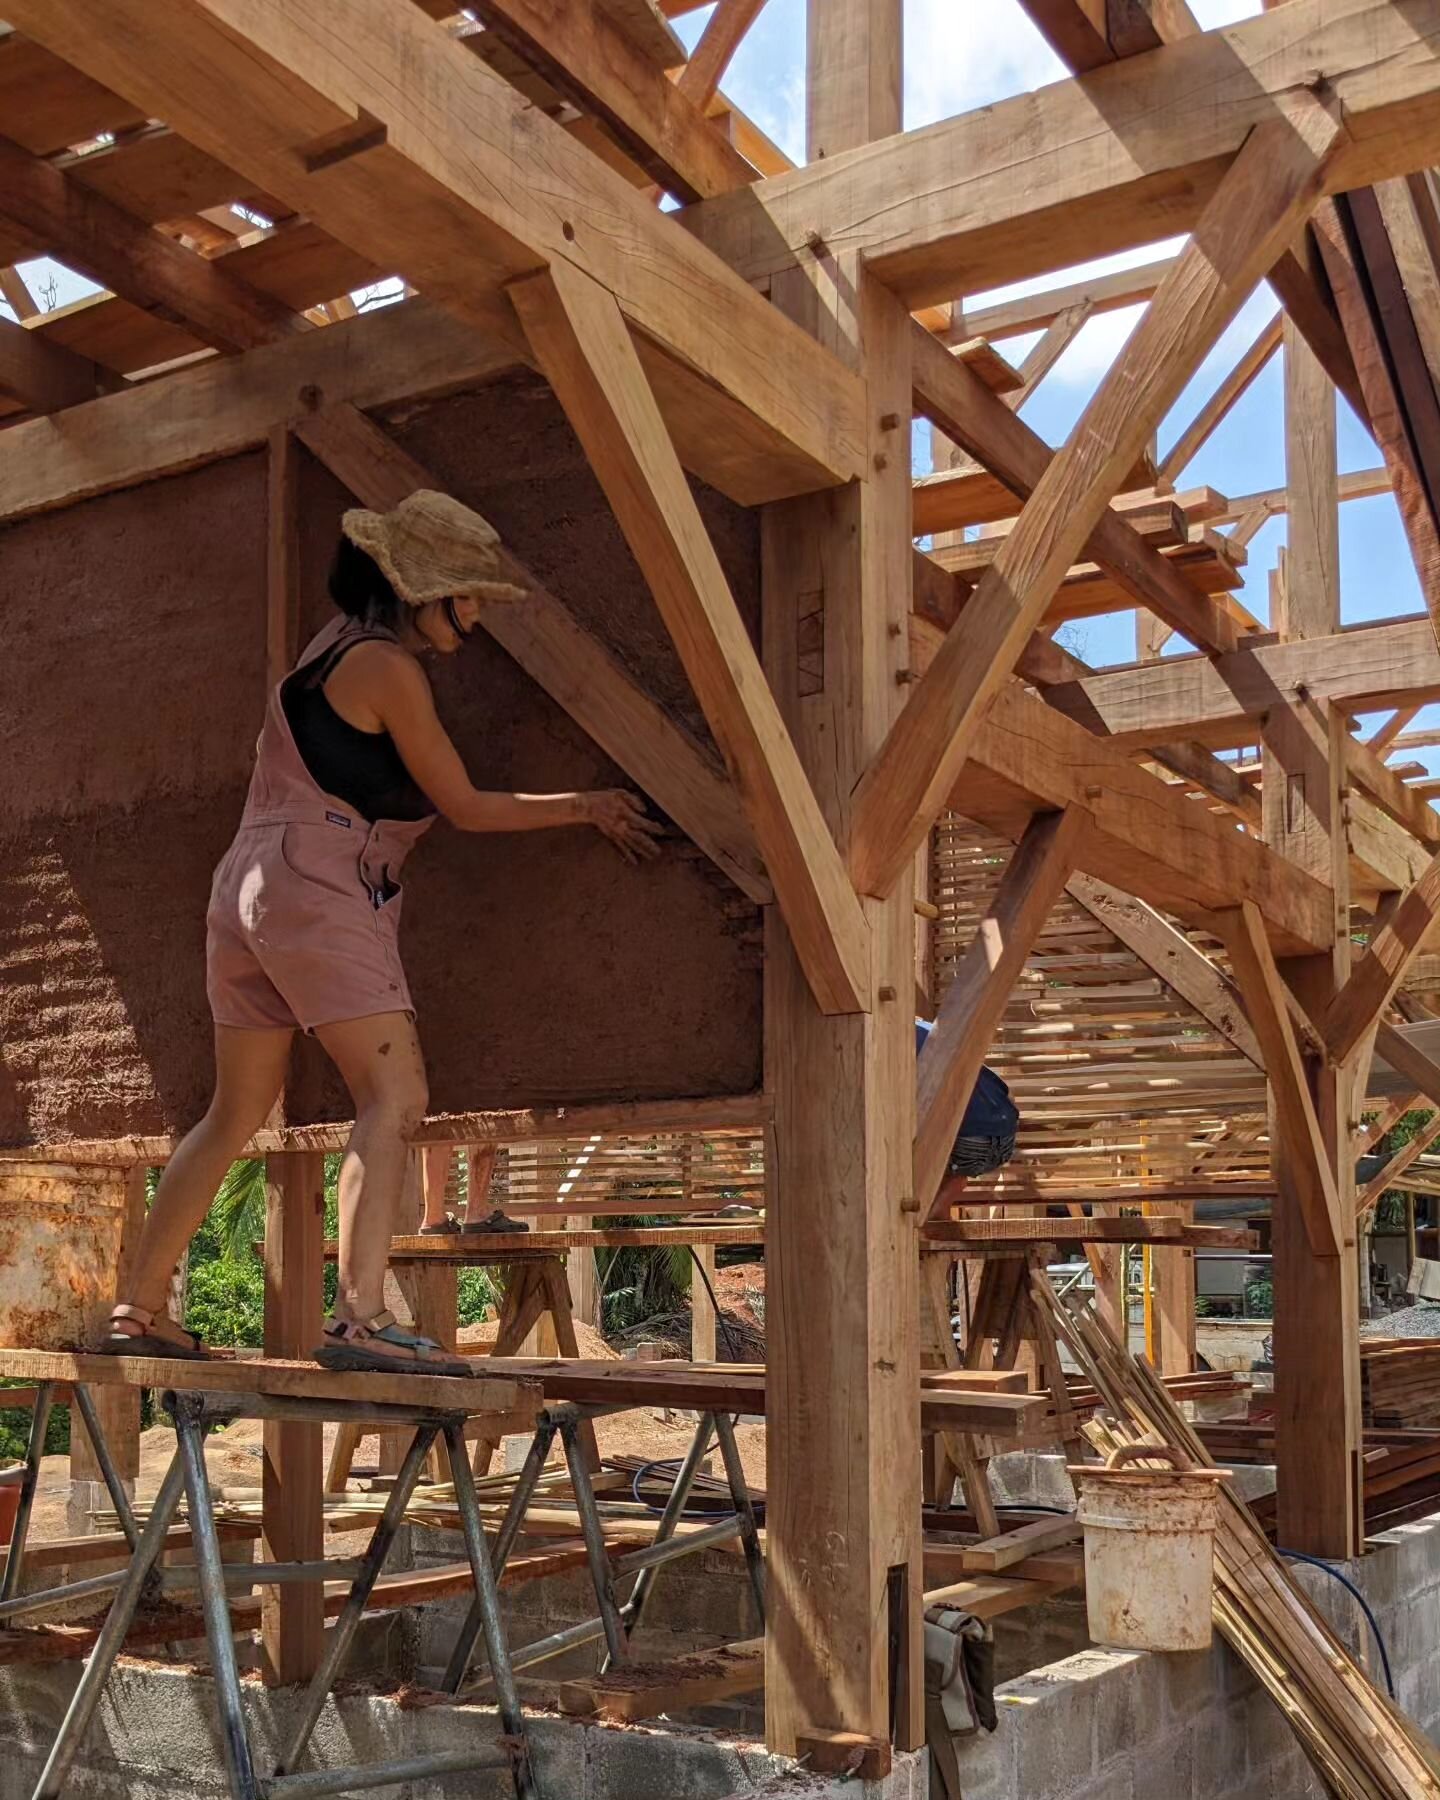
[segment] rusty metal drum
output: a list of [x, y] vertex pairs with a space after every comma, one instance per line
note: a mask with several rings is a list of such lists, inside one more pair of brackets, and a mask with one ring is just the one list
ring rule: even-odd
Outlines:
[[113, 1300], [127, 1207], [128, 1171], [122, 1168], [44, 1163], [0, 1164], [0, 1345], [19, 1348], [72, 1349], [97, 1344]]

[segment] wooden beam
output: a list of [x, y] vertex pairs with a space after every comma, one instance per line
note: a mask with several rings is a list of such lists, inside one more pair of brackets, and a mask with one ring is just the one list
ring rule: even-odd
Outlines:
[[807, 158], [812, 162], [833, 156], [854, 146], [887, 137], [902, 130], [902, 0], [839, 0], [837, 19], [828, 16], [835, 9], [814, 0], [807, 8]]
[[1308, 226], [1270, 269], [1268, 280], [1293, 325], [1336, 388], [1346, 398], [1362, 424], [1369, 428], [1368, 406], [1359, 380], [1354, 357], [1338, 312], [1313, 226]]
[[962, 628], [948, 639], [860, 784], [850, 859], [858, 887], [871, 894], [886, 891], [919, 844], [954, 784], [981, 716], [1046, 609], [1062, 577], [1100, 520], [1121, 479], [1198, 362], [1313, 205], [1340, 129], [1329, 111], [1313, 100], [1292, 122], [1258, 131], [1237, 157], [1196, 231], [1103, 381], [1063, 449], [1049, 462], [1005, 547], [968, 602]]
[[74, 269], [136, 304], [182, 323], [216, 350], [238, 352], [309, 327], [280, 301], [236, 281], [218, 262], [201, 256], [9, 140], [0, 137], [0, 214], [31, 232]]
[[670, 80], [661, 66], [618, 26], [599, 0], [478, 0], [474, 10], [490, 30], [534, 68], [568, 101], [599, 118], [651, 179], [683, 200], [697, 200], [737, 188], [757, 178], [757, 171], [707, 119], [702, 109], [709, 93], [697, 94]]
[[[301, 1359], [311, 1356], [320, 1338], [323, 1311], [324, 1157], [320, 1153], [280, 1155], [267, 1160], [264, 1347], [266, 1357]], [[264, 1556], [271, 1561], [313, 1561], [324, 1555], [323, 1463], [322, 1424], [290, 1420], [265, 1421], [263, 1474]], [[321, 1584], [291, 1584], [263, 1590], [261, 1628], [268, 1680], [281, 1686], [310, 1679], [320, 1661], [324, 1634], [324, 1596]]]
[[1178, 477], [1219, 426], [1262, 371], [1280, 346], [1284, 322], [1284, 312], [1277, 312], [1267, 322], [1160, 461], [1158, 472], [1162, 480], [1173, 480]]
[[766, 0], [719, 0], [690, 57], [678, 76], [677, 87], [697, 108], [704, 106], [715, 93], [737, 49], [762, 9]]
[[1362, 1218], [1373, 1210], [1385, 1193], [1396, 1181], [1440, 1135], [1440, 1113], [1436, 1113], [1427, 1125], [1421, 1128], [1409, 1142], [1395, 1151], [1382, 1168], [1356, 1196], [1355, 1209], [1357, 1218]]
[[917, 1125], [914, 1147], [914, 1190], [923, 1215], [928, 1216], [942, 1183], [946, 1162], [987, 1053], [1030, 951], [1075, 865], [1087, 819], [1078, 808], [1036, 815], [1021, 839], [941, 1003], [932, 1032], [917, 1064]]
[[272, 428], [304, 409], [299, 396], [329, 405], [347, 401], [366, 408], [472, 387], [517, 366], [511, 349], [486, 339], [419, 297], [233, 358], [217, 358], [93, 401], [60, 429], [44, 418], [9, 427], [5, 434], [5, 481], [0, 487], [0, 523], [199, 466], [265, 443]]
[[1172, 265], [1173, 255], [1161, 259], [1101, 276], [1089, 277], [1038, 293], [970, 310], [958, 306], [953, 313], [951, 332], [952, 339], [967, 336], [995, 339], [1047, 328], [1072, 307], [1084, 306], [1092, 316], [1148, 301]]
[[[912, 336], [916, 406], [949, 437], [979, 459], [1013, 493], [1028, 500], [1057, 458], [1036, 432], [993, 395], [973, 372], [918, 327]], [[1210, 649], [1231, 649], [1238, 642], [1234, 624], [1220, 608], [1195, 591], [1108, 505], [1082, 541], [1087, 554], [1140, 601], [1196, 642]], [[1009, 545], [1019, 525], [1002, 539]]]
[[1355, 238], [1349, 209], [1343, 201], [1328, 201], [1316, 214], [1314, 229], [1334, 297], [1353, 354], [1370, 427], [1388, 470], [1423, 596], [1433, 618], [1440, 618], [1440, 528], [1417, 445], [1410, 436], [1402, 391], [1387, 339], [1372, 308], [1361, 249]]
[[[1440, 161], [1440, 120], [1434, 108], [1440, 72], [1417, 46], [1437, 21], [1430, 0], [1401, 12], [1386, 0], [1291, 0], [1285, 7], [1104, 68], [758, 183], [743, 196], [723, 196], [690, 210], [689, 227], [753, 282], [804, 259], [807, 236], [819, 223], [832, 251], [854, 251], [913, 308], [993, 288], [1157, 241], [1194, 227], [1250, 132], [1266, 122], [1286, 125], [1286, 109], [1314, 78], [1314, 44], [1325, 42], [1325, 87], [1344, 112], [1348, 134], [1323, 178], [1334, 193]], [[1025, 144], [1023, 176], [1016, 172], [1015, 145]]]
[[1078, 678], [1072, 688], [1051, 687], [1046, 699], [1069, 716], [1109, 735], [1118, 743], [1142, 747], [1150, 741], [1186, 736], [1213, 745], [1254, 744], [1259, 719], [1302, 688], [1313, 700], [1330, 702], [1351, 713], [1440, 699], [1440, 654], [1429, 618], [1419, 617], [1390, 624], [1379, 623], [1294, 643], [1261, 643], [1215, 659], [1184, 655]]
[[1440, 1106], [1440, 1066], [1421, 1049], [1411, 1041], [1396, 1027], [1382, 1020], [1377, 1030], [1376, 1051], [1393, 1070], [1400, 1075], [1434, 1105]]
[[[482, 607], [478, 622], [647, 794], [759, 905], [775, 898], [735, 789], [711, 756], [635, 682], [621, 664], [524, 565], [502, 548], [504, 579], [526, 590], [525, 602]], [[386, 511], [418, 488], [444, 485], [354, 407], [344, 406], [305, 416], [296, 422], [297, 436], [369, 507]]]
[[1320, 1026], [1331, 1056], [1338, 1064], [1348, 1060], [1394, 996], [1415, 956], [1419, 953], [1440, 914], [1440, 853], [1436, 854], [1420, 879], [1405, 894], [1374, 933], [1368, 948], [1343, 986], [1333, 995]]
[[547, 274], [514, 284], [510, 292], [537, 356], [583, 445], [671, 633], [701, 705], [736, 778], [798, 955], [823, 1011], [867, 1011], [870, 1003], [868, 930], [835, 845], [760, 668], [618, 305], [601, 287], [561, 263]]
[[1247, 1004], [1272, 1089], [1278, 1125], [1292, 1158], [1291, 1168], [1311, 1250], [1316, 1257], [1337, 1256], [1345, 1235], [1332, 1171], [1291, 1020], [1284, 987], [1258, 911], [1248, 901], [1237, 908], [1216, 914], [1230, 953], [1237, 984]]
[[1208, 912], [1235, 904], [1238, 895], [1255, 901], [1276, 943], [1287, 955], [1317, 949], [1330, 940], [1334, 922], [1333, 890], [1182, 793], [1128, 760], [1122, 752], [1012, 683], [998, 696], [974, 739], [971, 755], [947, 801], [953, 809], [1016, 841], [1033, 813], [1078, 805], [1090, 815], [1092, 827], [1083, 840], [1082, 868], [1201, 928], [1209, 928]]
[[[470, 325], [523, 355], [523, 338], [500, 287], [554, 261], [582, 270], [614, 296], [628, 323], [644, 335], [642, 353], [686, 465], [743, 503], [824, 486], [859, 474], [863, 394], [857, 378], [772, 308], [688, 232], [415, 9], [385, 0], [353, 0], [342, 31], [304, 30], [286, 0], [105, 0], [20, 0], [9, 16], [21, 29], [384, 267], [394, 269]], [[384, 135], [356, 133], [356, 120], [384, 121]], [[545, 181], [514, 180], [515, 169], [545, 170]]]
[[[920, 1375], [918, 1213], [911, 1195], [915, 1094], [913, 874], [904, 877], [889, 901], [867, 905], [877, 1006], [869, 1016], [821, 1014], [804, 979], [786, 922], [773, 908], [765, 917], [765, 1080], [775, 1119], [766, 1159], [768, 1312], [776, 1324], [768, 1344], [766, 1741], [789, 1754], [800, 1730], [833, 1725], [880, 1735], [911, 1746], [923, 1737], [920, 1602], [921, 1419], [907, 1396]], [[910, 443], [908, 321], [903, 308], [856, 263], [847, 262], [778, 283], [774, 302], [865, 363], [870, 397], [869, 479], [837, 492], [776, 503], [762, 514], [763, 659], [766, 676], [835, 840], [843, 843], [863, 763], [901, 705], [912, 566], [906, 526]], [[847, 0], [824, 0], [838, 32], [854, 17]], [[808, 655], [823, 630], [824, 659]]]
[[[1069, 68], [1080, 73], [1098, 68], [1117, 59], [1110, 40], [1108, 0], [1021, 0], [1024, 9], [1044, 39]], [[1151, 47], [1159, 44], [1158, 35], [1154, 35]]]
[[1090, 875], [1075, 875], [1066, 883], [1069, 894], [1256, 1067], [1264, 1069], [1263, 1054], [1240, 995], [1223, 970], [1151, 906]]
[[0, 392], [18, 401], [34, 414], [56, 412], [95, 399], [97, 395], [119, 385], [118, 378], [92, 360], [50, 342], [34, 330], [0, 316]]

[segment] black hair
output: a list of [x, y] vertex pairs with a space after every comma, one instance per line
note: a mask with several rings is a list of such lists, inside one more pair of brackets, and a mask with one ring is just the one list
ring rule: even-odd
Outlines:
[[336, 606], [350, 618], [398, 632], [405, 615], [405, 606], [375, 560], [347, 537], [341, 535], [328, 581], [329, 593]]

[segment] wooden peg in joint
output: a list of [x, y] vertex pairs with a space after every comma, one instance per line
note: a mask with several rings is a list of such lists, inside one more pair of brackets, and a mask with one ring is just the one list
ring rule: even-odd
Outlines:
[[896, 997], [896, 988], [891, 985], [881, 985], [877, 991], [877, 997], [881, 1002], [894, 1001]]
[[888, 412], [880, 416], [879, 426], [882, 431], [892, 431], [898, 428], [900, 421], [899, 413]]

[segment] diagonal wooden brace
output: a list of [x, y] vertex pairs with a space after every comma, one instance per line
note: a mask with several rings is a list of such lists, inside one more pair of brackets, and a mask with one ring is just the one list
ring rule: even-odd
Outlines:
[[1302, 94], [1289, 119], [1261, 126], [1246, 140], [1171, 270], [1065, 445], [1046, 468], [1020, 518], [856, 789], [851, 868], [860, 891], [881, 896], [890, 890], [954, 788], [975, 730], [1126, 472], [1213, 342], [1304, 221], [1321, 195], [1326, 165], [1342, 136], [1338, 120], [1314, 97]]
[[734, 601], [619, 307], [609, 293], [573, 267], [557, 262], [549, 271], [513, 282], [508, 290], [535, 353], [583, 446], [657, 603], [709, 723], [735, 777], [802, 966], [820, 1008], [829, 1014], [870, 1010], [870, 937], [858, 900]]

